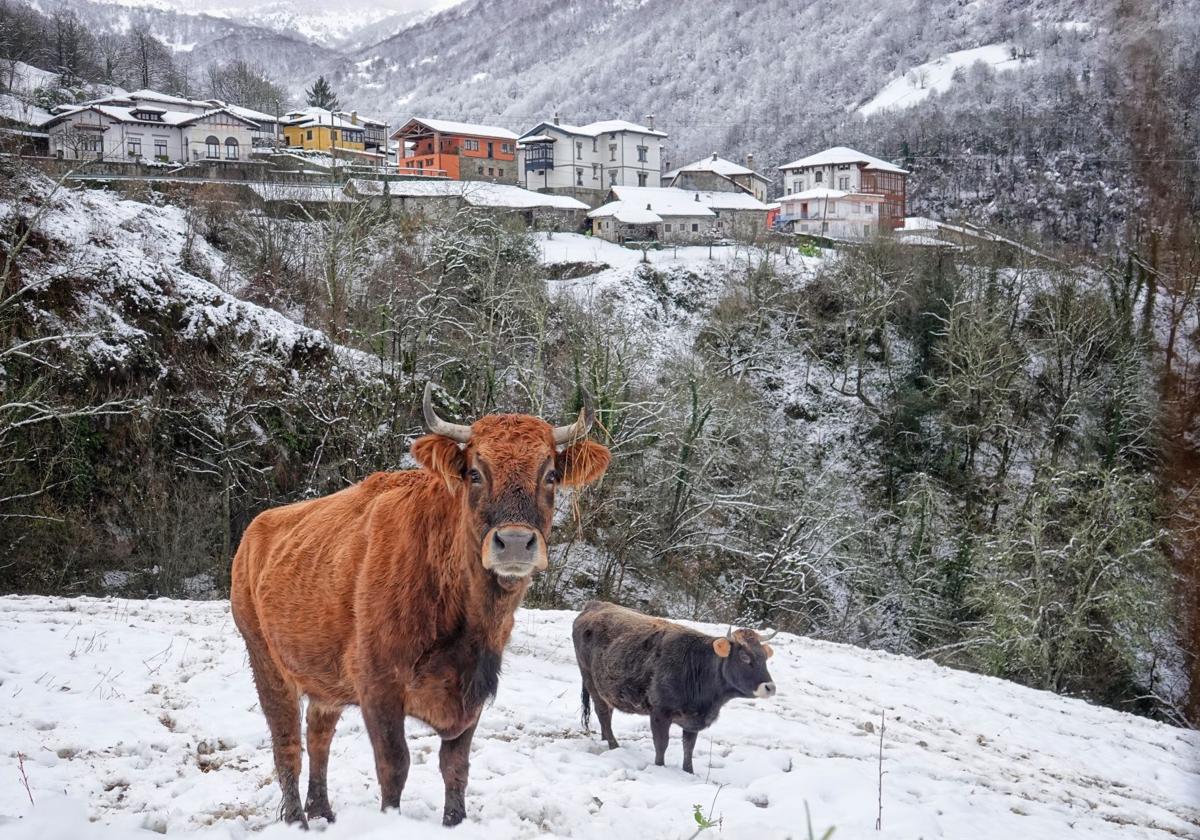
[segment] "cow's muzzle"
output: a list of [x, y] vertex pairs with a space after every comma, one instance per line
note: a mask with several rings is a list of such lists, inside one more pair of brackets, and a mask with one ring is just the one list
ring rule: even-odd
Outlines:
[[546, 544], [540, 532], [527, 526], [508, 524], [493, 529], [485, 536], [482, 553], [483, 566], [501, 578], [525, 578], [548, 567], [548, 559]]
[[776, 692], [776, 686], [774, 682], [765, 682], [758, 685], [754, 692], [754, 696], [757, 698], [768, 698], [774, 696]]

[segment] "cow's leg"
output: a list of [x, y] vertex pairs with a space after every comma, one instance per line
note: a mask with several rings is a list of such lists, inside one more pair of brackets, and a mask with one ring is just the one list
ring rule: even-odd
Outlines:
[[246, 635], [247, 648], [261, 707], [271, 733], [276, 770], [283, 797], [280, 814], [285, 822], [307, 825], [299, 794], [299, 777], [301, 766], [301, 741], [299, 692], [280, 672], [266, 651], [262, 640]]
[[597, 694], [592, 691], [592, 701], [600, 726], [601, 737], [606, 741], [610, 749], [615, 749], [619, 746], [612, 729], [612, 715], [613, 709]]
[[328, 799], [327, 782], [327, 769], [330, 746], [342, 709], [337, 707], [322, 706], [310, 700], [306, 718], [307, 751], [309, 760], [309, 771], [308, 788], [305, 806], [307, 819], [325, 818], [328, 822], [334, 822], [335, 818]]
[[410, 765], [410, 757], [405, 736], [405, 712], [402, 694], [398, 691], [391, 695], [384, 691], [365, 698], [362, 707], [363, 717], [374, 752], [377, 774], [381, 792], [381, 809], [398, 808]]
[[684, 729], [682, 734], [683, 756], [683, 762], [682, 767], [685, 772], [693, 773], [693, 752], [697, 739], [698, 732]]
[[651, 728], [655, 751], [655, 764], [663, 767], [665, 755], [669, 740], [670, 718], [663, 713], [651, 712]]
[[469, 752], [476, 724], [472, 725], [456, 738], [443, 740], [440, 750], [439, 763], [445, 786], [445, 800], [443, 820], [443, 826], [456, 826], [465, 818], [465, 792], [469, 771]]

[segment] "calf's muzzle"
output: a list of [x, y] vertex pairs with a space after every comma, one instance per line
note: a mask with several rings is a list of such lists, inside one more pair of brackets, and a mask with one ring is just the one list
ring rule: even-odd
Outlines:
[[485, 568], [504, 578], [522, 578], [547, 568], [548, 560], [546, 546], [542, 535], [535, 529], [523, 525], [508, 524], [491, 529], [484, 540], [482, 561]]

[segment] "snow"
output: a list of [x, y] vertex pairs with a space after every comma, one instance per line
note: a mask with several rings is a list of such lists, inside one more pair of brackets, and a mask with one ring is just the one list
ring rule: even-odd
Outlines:
[[250, 183], [246, 185], [263, 200], [269, 202], [330, 203], [355, 203], [355, 199], [345, 193], [341, 185], [322, 186], [318, 185]]
[[[586, 210], [588, 205], [568, 196], [533, 192], [513, 185], [476, 181], [430, 180], [403, 180], [389, 182], [389, 193], [394, 197], [450, 197], [461, 198], [469, 205], [480, 207], [496, 207], [520, 209], [545, 208], [572, 210]], [[383, 181], [351, 178], [349, 185], [360, 195], [383, 196]]]
[[[616, 201], [607, 203], [589, 213], [587, 218], [606, 218], [610, 217], [623, 224], [632, 225], [654, 225], [663, 222], [663, 217], [651, 210], [648, 206], [644, 208], [634, 203], [623, 201]], [[704, 207], [696, 207], [691, 209], [687, 215], [714, 215]], [[671, 217], [680, 215], [671, 213], [668, 209], [663, 209], [663, 213]]]
[[662, 176], [667, 180], [672, 180], [681, 173], [688, 172], [712, 172], [726, 177], [752, 175], [760, 177], [755, 171], [713, 154], [711, 156], [671, 171]]
[[[571, 612], [520, 610], [497, 698], [484, 712], [473, 745], [466, 821], [454, 831], [455, 838], [609, 837], [765, 839], [802, 836], [807, 807], [817, 834], [834, 825], [837, 837], [1059, 840], [1064, 837], [1122, 840], [1200, 836], [1200, 814], [1195, 805], [1200, 734], [922, 661], [783, 634], [775, 637], [770, 669], [781, 692], [771, 700], [733, 700], [697, 743], [695, 777], [682, 772], [679, 732], [674, 729], [665, 767], [655, 767], [647, 719], [617, 713], [613, 725], [621, 747], [610, 752], [579, 724], [579, 680], [570, 640]], [[147, 837], [151, 832], [217, 838], [300, 836], [275, 822], [279, 799], [264, 720], [258, 708], [244, 650], [224, 602], [9, 597], [0, 599], [0, 728], [6, 784], [0, 787], [0, 832], [8, 838]], [[337, 729], [330, 760], [330, 797], [339, 818], [321, 836], [337, 838], [443, 838], [436, 736], [415, 721], [407, 725], [413, 762], [399, 813], [379, 814], [371, 751], [358, 711], [350, 709]], [[691, 811], [697, 804], [722, 826], [698, 835]], [[882, 831], [874, 831], [882, 768]], [[18, 756], [22, 756], [30, 794], [19, 780]], [[885, 715], [880, 764], [880, 714]], [[696, 625], [719, 634], [725, 627]]]
[[908, 174], [907, 171], [888, 162], [860, 152], [848, 147], [836, 146], [783, 165], [777, 168], [784, 171], [811, 167], [862, 163], [866, 164], [866, 168], [870, 169], [902, 174]]
[[720, 210], [767, 210], [766, 205], [747, 193], [740, 191], [720, 191], [688, 190], [672, 187], [653, 187], [613, 186], [610, 191], [618, 200], [641, 205], [651, 204], [656, 212], [664, 212], [674, 215], [706, 215], [693, 213], [696, 209], [705, 208]]
[[0, 119], [28, 126], [41, 126], [54, 117], [51, 113], [12, 94], [6, 93], [0, 93]]
[[[563, 123], [539, 123], [536, 127], [526, 134], [537, 133], [543, 129], [552, 128], [573, 135], [592, 137], [597, 137], [605, 133], [613, 133], [625, 131], [662, 137], [668, 137], [666, 133], [654, 130], [642, 125], [617, 119], [593, 122], [582, 126]], [[527, 139], [524, 134], [521, 139]]]
[[[518, 138], [514, 132], [500, 127], [438, 119], [414, 118], [408, 122], [415, 122], [432, 131], [451, 134], [462, 134], [474, 136], [491, 137], [514, 141]], [[395, 136], [408, 128], [407, 123], [392, 136]]]
[[942, 94], [952, 86], [955, 71], [981, 62], [998, 71], [1016, 70], [1025, 64], [1021, 59], [1012, 59], [1011, 46], [1004, 44], [995, 44], [976, 48], [952, 52], [916, 67], [890, 82], [871, 99], [856, 110], [865, 117], [882, 111], [908, 108], [925, 100], [934, 90]]

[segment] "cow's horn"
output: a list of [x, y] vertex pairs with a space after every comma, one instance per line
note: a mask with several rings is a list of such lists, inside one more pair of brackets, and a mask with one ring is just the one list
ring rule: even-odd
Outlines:
[[729, 627], [727, 631], [726, 638], [732, 641], [734, 638], [734, 633], [733, 626], [729, 624]]
[[592, 399], [587, 390], [581, 388], [583, 406], [575, 422], [569, 425], [555, 427], [553, 431], [553, 438], [556, 446], [567, 446], [581, 439], [587, 435], [594, 421], [595, 414]]
[[774, 638], [777, 634], [779, 630], [773, 630], [766, 634], [759, 634], [760, 642], [766, 642]]
[[436, 434], [444, 436], [464, 444], [470, 441], [472, 433], [470, 426], [451, 423], [444, 420], [437, 415], [432, 405], [432, 394], [434, 386], [432, 382], [427, 382], [424, 393], [422, 406], [424, 419], [427, 431], [432, 434]]

